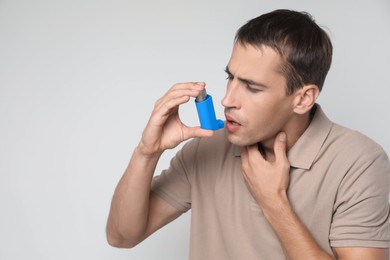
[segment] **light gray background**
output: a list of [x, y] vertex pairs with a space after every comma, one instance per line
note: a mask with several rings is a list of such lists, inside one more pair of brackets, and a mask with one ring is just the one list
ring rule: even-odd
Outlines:
[[[0, 0], [0, 260], [25, 259], [187, 259], [188, 252], [189, 217], [188, 213], [131, 251], [109, 248], [105, 239], [105, 225], [112, 193], [127, 164], [133, 149], [137, 143], [155, 101], [175, 82], [192, 81], [205, 81], [214, 99], [218, 116], [223, 117], [221, 102], [225, 89], [225, 74], [223, 70], [229, 59], [234, 35], [239, 26], [257, 15], [278, 8], [288, 8], [308, 11], [328, 30], [334, 45], [334, 62], [319, 102], [334, 121], [367, 134], [380, 144], [390, 153], [389, 95], [390, 91], [390, 0], [359, 1], [355, 0], [341, 1], [228, 1], [184, 0], [149, 1], [35, 0]], [[182, 107], [182, 120], [191, 125], [197, 124], [195, 108], [192, 102]], [[171, 151], [162, 157], [158, 170], [167, 166], [170, 156], [176, 151]]]

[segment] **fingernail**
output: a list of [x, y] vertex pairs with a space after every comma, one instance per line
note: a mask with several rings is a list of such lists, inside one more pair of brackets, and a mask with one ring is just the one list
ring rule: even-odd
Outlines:
[[283, 132], [279, 134], [279, 140], [284, 142], [285, 140], [286, 142], [286, 134]]

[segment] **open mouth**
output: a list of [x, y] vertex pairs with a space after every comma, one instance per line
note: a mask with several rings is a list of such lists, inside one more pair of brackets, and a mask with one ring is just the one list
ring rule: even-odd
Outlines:
[[225, 114], [226, 120], [227, 122], [232, 124], [235, 125], [240, 125], [240, 123], [239, 123], [234, 119], [236, 118], [234, 118], [228, 114]]
[[228, 120], [229, 123], [235, 126], [239, 126], [240, 124], [234, 121], [230, 120]]
[[235, 120], [236, 119], [231, 116], [227, 114], [225, 114], [226, 120], [226, 127], [229, 131], [233, 132], [238, 130], [241, 126], [241, 124]]

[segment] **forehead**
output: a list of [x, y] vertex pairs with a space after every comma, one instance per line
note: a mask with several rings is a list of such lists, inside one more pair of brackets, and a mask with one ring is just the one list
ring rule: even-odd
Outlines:
[[277, 74], [281, 75], [281, 70], [280, 70], [282, 62], [281, 56], [275, 50], [270, 47], [264, 45], [260, 46], [255, 46], [248, 44], [243, 45], [243, 44], [237, 42], [234, 46], [230, 60], [228, 66], [232, 73], [236, 72], [242, 74], [264, 74], [268, 73]]

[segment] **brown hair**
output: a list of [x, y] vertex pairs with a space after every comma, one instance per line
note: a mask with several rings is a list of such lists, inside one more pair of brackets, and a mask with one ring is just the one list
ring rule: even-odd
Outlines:
[[321, 91], [332, 60], [332, 44], [326, 32], [317, 25], [311, 15], [305, 12], [299, 12], [288, 10], [276, 10], [274, 11], [257, 17], [249, 21], [237, 31], [235, 42], [245, 45], [249, 44], [260, 48], [265, 45], [271, 47], [281, 55], [283, 62], [280, 69], [287, 81], [287, 94], [292, 94], [298, 89], [305, 85], [312, 84], [316, 85]]

